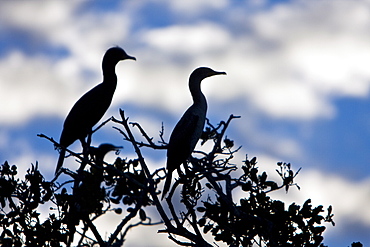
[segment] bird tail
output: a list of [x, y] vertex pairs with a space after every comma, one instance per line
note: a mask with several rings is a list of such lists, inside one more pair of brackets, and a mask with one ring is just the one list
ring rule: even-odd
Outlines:
[[60, 151], [59, 157], [55, 172], [55, 174], [56, 176], [62, 167], [64, 161], [65, 155], [65, 151], [66, 153], [65, 149], [62, 148]]
[[162, 196], [161, 200], [163, 200], [168, 191], [169, 191], [171, 183], [172, 177], [172, 171], [168, 171], [167, 174], [166, 180], [163, 188]]

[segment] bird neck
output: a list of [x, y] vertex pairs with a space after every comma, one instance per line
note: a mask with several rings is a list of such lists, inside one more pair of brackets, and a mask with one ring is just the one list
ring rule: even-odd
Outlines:
[[115, 71], [115, 69], [116, 63], [108, 62], [110, 61], [103, 60], [102, 68], [103, 74], [103, 82], [107, 83], [111, 83], [116, 84], [117, 82], [117, 77]]
[[193, 78], [191, 78], [189, 82], [189, 87], [193, 100], [194, 104], [202, 104], [206, 105], [206, 99], [204, 95], [201, 90], [201, 81]]

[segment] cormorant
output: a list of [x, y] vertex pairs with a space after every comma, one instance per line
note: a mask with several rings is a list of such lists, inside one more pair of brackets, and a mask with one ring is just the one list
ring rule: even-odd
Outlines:
[[101, 144], [97, 147], [90, 147], [90, 154], [92, 155], [98, 166], [102, 166], [103, 164], [105, 155], [111, 151], [119, 151], [119, 150], [124, 147], [119, 146], [115, 146], [111, 144], [107, 143], [102, 143], [104, 144]]
[[103, 82], [96, 86], [86, 93], [75, 103], [65, 120], [59, 143], [64, 148], [61, 148], [55, 174], [57, 174], [61, 168], [64, 160], [65, 153], [65, 149], [77, 140], [81, 141], [83, 148], [86, 143], [85, 139], [92, 131], [93, 126], [101, 119], [107, 110], [111, 103], [113, 95], [115, 91], [117, 83], [117, 77], [115, 73], [115, 66], [119, 61], [129, 59], [136, 60], [136, 58], [128, 55], [126, 53], [123, 49], [117, 46], [118, 47], [113, 47], [107, 50], [103, 58], [102, 62]]
[[206, 99], [204, 95], [201, 91], [201, 81], [206, 78], [214, 75], [227, 74], [224, 72], [218, 72], [206, 67], [201, 67], [194, 70], [190, 76], [189, 81], [189, 88], [193, 99], [193, 103], [187, 110], [176, 125], [171, 134], [167, 149], [167, 176], [163, 190], [162, 200], [170, 188], [172, 178], [172, 174], [174, 170], [179, 168], [181, 164], [187, 160], [193, 151], [202, 133], [204, 126], [206, 117], [207, 105]]

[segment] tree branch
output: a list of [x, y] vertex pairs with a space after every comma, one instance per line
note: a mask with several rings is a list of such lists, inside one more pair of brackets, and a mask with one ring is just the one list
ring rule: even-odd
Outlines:
[[128, 136], [128, 141], [131, 142], [138, 157], [141, 165], [149, 181], [149, 191], [155, 204], [157, 209], [163, 220], [167, 228], [166, 230], [160, 230], [157, 232], [163, 232], [172, 233], [187, 238], [192, 241], [198, 244], [198, 246], [212, 246], [198, 236], [190, 232], [186, 228], [180, 227], [182, 228], [175, 228], [171, 223], [171, 222], [164, 211], [155, 191], [154, 182], [147, 166], [143, 157], [136, 141], [127, 123], [128, 119], [124, 115], [124, 111], [120, 109], [120, 113], [122, 121], [113, 118], [113, 121], [119, 123], [124, 126]]
[[154, 201], [158, 211], [159, 212], [167, 227], [168, 228], [174, 228], [164, 211], [155, 192], [153, 179], [152, 178], [149, 170], [142, 155], [140, 150], [130, 129], [127, 123], [128, 117], [126, 120], [124, 113], [124, 111], [120, 109], [120, 113], [122, 121], [117, 120], [113, 118], [113, 121], [119, 123], [123, 125], [128, 135], [129, 140], [132, 144], [136, 153], [137, 154], [141, 165], [149, 181], [149, 191]]

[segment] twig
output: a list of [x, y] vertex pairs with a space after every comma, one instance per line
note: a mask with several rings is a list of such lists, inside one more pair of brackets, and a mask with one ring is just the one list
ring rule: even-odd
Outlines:
[[140, 225], [149, 226], [159, 225], [164, 223], [165, 222], [161, 221], [153, 223], [150, 222], [151, 221], [149, 217], [149, 222], [150, 223], [146, 223], [141, 221], [135, 224], [131, 224], [128, 226], [127, 227], [124, 232], [123, 232], [121, 236], [123, 236], [120, 238], [124, 238], [129, 230], [132, 228]]
[[231, 114], [226, 122], [221, 122], [218, 128], [222, 125], [224, 125], [224, 126], [221, 130], [221, 131], [218, 135], [218, 137], [215, 142], [214, 148], [213, 149], [209, 155], [210, 156], [211, 156], [213, 160], [213, 158], [216, 152], [220, 152], [218, 151], [221, 150], [221, 142], [224, 135], [232, 119], [239, 118], [241, 117], [239, 116], [235, 116], [232, 114]]
[[[213, 168], [208, 168], [212, 170], [207, 171], [204, 175], [216, 191], [217, 193], [233, 212], [237, 217], [242, 217], [242, 213], [235, 207], [231, 197], [231, 193], [227, 193], [227, 195], [225, 194], [220, 186], [216, 181], [218, 181], [218, 179], [213, 176], [212, 173], [219, 174], [218, 172], [212, 172]], [[207, 156], [208, 164], [212, 164], [214, 162], [215, 154], [221, 150], [221, 142], [224, 135], [232, 119], [239, 118], [241, 117], [239, 116], [235, 116], [231, 114], [226, 122], [221, 122], [217, 128], [215, 128], [210, 124], [207, 122], [214, 130], [218, 129], [222, 124], [224, 126], [223, 127], [220, 132], [221, 133], [217, 133], [217, 139], [215, 140], [215, 144], [213, 149]], [[224, 178], [220, 180], [224, 180], [226, 178]]]
[[171, 235], [170, 234], [168, 238], [170, 239], [178, 245], [185, 246], [194, 246], [194, 244], [192, 243], [187, 243], [180, 241], [176, 239]]
[[[94, 243], [98, 242], [93, 238], [85, 235], [83, 239], [82, 237], [76, 246], [78, 247], [82, 246], [86, 246], [84, 245], [82, 245], [82, 241], [85, 239], [87, 239]], [[80, 232], [76, 230], [76, 232], [82, 236], [83, 233]]]
[[163, 140], [164, 132], [164, 125], [162, 121], [161, 128], [161, 129], [159, 133], [160, 133], [159, 136], [161, 140], [158, 142], [163, 144], [166, 145], [167, 145], [167, 141], [166, 143], [164, 139]]
[[98, 242], [101, 247], [104, 247], [105, 246], [105, 242], [104, 241], [97, 230], [97, 229], [90, 219], [89, 219], [88, 215], [84, 220], [93, 233]]
[[158, 211], [159, 212], [167, 227], [171, 229], [174, 228], [164, 211], [155, 192], [154, 186], [154, 182], [151, 177], [151, 175], [142, 155], [140, 150], [130, 129], [127, 123], [128, 119], [126, 119], [124, 115], [124, 111], [120, 109], [120, 113], [122, 120], [123, 121], [119, 121], [113, 118], [113, 121], [117, 122], [123, 125], [133, 146], [135, 151], [138, 156], [140, 163], [149, 181], [149, 191], [154, 201]]
[[[103, 169], [110, 170], [113, 170], [121, 176], [122, 176], [128, 179], [137, 185], [142, 188], [144, 188], [144, 185], [143, 185], [136, 180], [121, 171], [117, 169], [113, 166], [105, 162], [102, 163], [107, 166]], [[78, 154], [66, 148], [65, 150], [68, 152], [73, 156], [77, 158], [82, 162], [84, 161], [89, 165], [97, 169], [102, 169], [102, 168], [98, 166], [89, 160], [87, 160], [82, 157]], [[52, 142], [55, 146], [60, 147], [60, 144], [54, 140], [54, 139], [43, 134], [38, 134], [39, 137], [44, 138]], [[75, 178], [77, 174], [73, 172], [66, 168], [62, 168], [62, 171], [73, 178]], [[57, 179], [55, 178], [51, 181], [53, 182]]]
[[175, 190], [179, 184], [179, 180], [176, 180], [173, 185], [172, 188], [169, 193], [168, 198], [167, 196], [166, 201], [168, 205], [173, 218], [178, 228], [182, 227], [182, 225], [179, 220], [174, 209], [174, 207], [171, 200]]
[[136, 204], [135, 208], [125, 217], [117, 227], [113, 234], [111, 236], [108, 242], [108, 246], [111, 246], [124, 226], [129, 221], [134, 217], [138, 214], [137, 213], [140, 209], [142, 205], [140, 204]]
[[91, 134], [95, 133], [97, 131], [105, 125], [110, 121], [111, 121], [113, 117], [111, 117], [109, 118], [103, 122], [96, 128], [93, 130]]
[[[152, 138], [149, 137], [138, 123], [129, 123], [133, 125], [133, 126], [137, 126], [142, 134], [148, 142], [148, 143], [141, 142], [135, 141], [135, 144], [139, 146], [140, 147], [149, 147], [155, 149], [167, 149], [167, 145], [157, 145], [152, 142]], [[112, 127], [117, 130], [123, 135], [125, 140], [132, 142], [126, 133], [125, 133], [120, 129], [116, 127]], [[112, 121], [119, 123], [120, 123], [120, 121], [113, 118]]]
[[197, 236], [204, 241], [203, 237], [199, 230], [196, 219], [196, 215], [194, 209], [195, 208], [191, 205], [190, 204], [186, 195], [182, 197], [184, 198], [183, 199], [184, 203], [192, 218], [192, 220], [188, 219], [194, 230]]
[[210, 122], [208, 118], [206, 118], [206, 124], [211, 127], [214, 131], [217, 131], [224, 123], [224, 121], [221, 121], [218, 125], [218, 127], [214, 127]]
[[[47, 139], [48, 140], [53, 143], [55, 147], [60, 148], [61, 148], [61, 145], [52, 138], [47, 136], [43, 134], [37, 134], [38, 137]], [[79, 161], [83, 161], [84, 159], [83, 157], [67, 148], [64, 148], [65, 150], [73, 156], [79, 159], [81, 160]]]
[[141, 165], [149, 181], [149, 191], [151, 195], [155, 205], [165, 224], [167, 228], [166, 230], [160, 230], [157, 232], [164, 232], [176, 234], [184, 237], [196, 243], [200, 246], [212, 246], [204, 240], [199, 238], [200, 237], [190, 232], [185, 228], [175, 228], [171, 223], [171, 222], [164, 211], [155, 191], [154, 182], [152, 178], [148, 168], [143, 157], [136, 141], [127, 123], [128, 119], [124, 115], [124, 111], [120, 109], [120, 113], [122, 121], [117, 120], [113, 118], [112, 120], [123, 125], [126, 131], [129, 138], [128, 139], [132, 144], [137, 155]]
[[82, 243], [85, 238], [88, 238], [93, 241], [95, 240], [91, 238], [87, 236], [86, 237], [86, 233], [88, 229], [87, 223], [85, 221], [84, 224], [83, 232], [81, 234], [80, 232], [76, 230], [77, 233], [81, 235], [81, 237], [77, 245], [77, 246], [81, 246]]
[[141, 133], [144, 138], [148, 141], [150, 147], [154, 148], [155, 149], [167, 149], [167, 147], [163, 145], [159, 146], [153, 143], [153, 138], [150, 138], [143, 129], [139, 123], [134, 122], [130, 122], [130, 123], [133, 127], [137, 127]]

